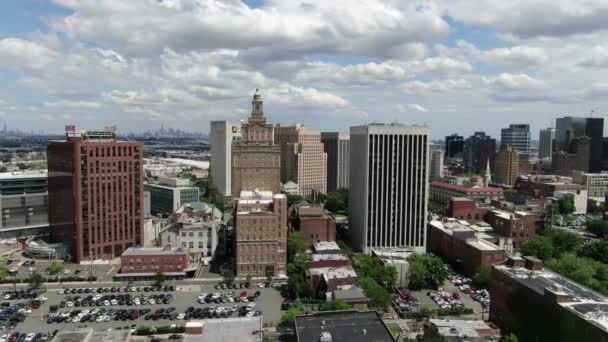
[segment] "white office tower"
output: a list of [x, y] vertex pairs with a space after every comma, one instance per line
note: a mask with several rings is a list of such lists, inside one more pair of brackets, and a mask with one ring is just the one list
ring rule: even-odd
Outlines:
[[443, 161], [444, 157], [443, 152], [441, 149], [431, 149], [430, 176], [434, 179], [439, 179], [443, 178], [443, 167], [444, 169]]
[[365, 126], [350, 127], [351, 148], [350, 153], [350, 177], [349, 206], [351, 237], [355, 247], [369, 253], [373, 247], [412, 247], [417, 250], [425, 252], [429, 167], [429, 142], [430, 128], [423, 126], [406, 126], [398, 124], [372, 124]]
[[241, 140], [241, 122], [215, 121], [211, 121], [210, 126], [211, 159], [210, 166], [211, 185], [220, 196], [231, 196], [231, 173], [232, 167], [231, 163], [232, 157], [232, 144]]

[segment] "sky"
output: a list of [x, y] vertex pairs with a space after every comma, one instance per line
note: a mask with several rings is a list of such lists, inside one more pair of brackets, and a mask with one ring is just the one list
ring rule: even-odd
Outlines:
[[253, 92], [259, 87], [267, 117], [274, 123], [300, 123], [325, 131], [348, 131], [349, 126], [375, 122], [394, 122], [429, 125], [434, 139], [456, 132], [465, 135], [482, 130], [499, 139], [500, 129], [512, 123], [531, 123], [533, 139], [538, 136], [538, 129], [552, 126], [555, 118], [566, 115], [608, 117], [608, 0], [355, 0], [346, 2], [321, 0], [130, 0], [22, 0], [0, 2], [0, 120], [10, 128], [59, 133], [67, 123], [87, 130], [116, 124], [120, 132], [140, 132], [162, 126], [208, 133], [210, 120], [242, 120], [249, 115]]

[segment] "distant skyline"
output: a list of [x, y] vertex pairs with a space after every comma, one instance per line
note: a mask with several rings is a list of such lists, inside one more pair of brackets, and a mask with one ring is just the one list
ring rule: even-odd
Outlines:
[[165, 127], [208, 133], [210, 120], [240, 120], [248, 117], [252, 92], [259, 87], [265, 102], [265, 111], [271, 122], [298, 122], [325, 131], [348, 131], [348, 127], [378, 121], [430, 125], [433, 140], [455, 132], [465, 136], [481, 129], [499, 140], [500, 130], [512, 123], [530, 123], [533, 140], [538, 138], [539, 129], [551, 126], [556, 117], [570, 115], [608, 118], [608, 0], [487, 0], [363, 0], [340, 6], [340, 2], [317, 0], [292, 1], [284, 0], [132, 0], [87, 1], [83, 0], [20, 0], [0, 3], [0, 120], [13, 130], [59, 133], [67, 122], [84, 129], [117, 124], [120, 132], [138, 132]]

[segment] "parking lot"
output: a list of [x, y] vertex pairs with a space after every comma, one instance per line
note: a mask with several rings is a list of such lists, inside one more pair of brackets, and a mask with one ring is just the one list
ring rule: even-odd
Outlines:
[[[146, 317], [160, 309], [174, 308], [171, 314], [185, 313], [188, 308], [199, 309], [206, 309], [224, 307], [226, 311], [233, 307], [245, 306], [251, 303], [235, 302], [215, 303], [213, 302], [200, 304], [196, 301], [202, 293], [212, 294], [216, 293], [225, 294], [234, 291], [236, 297], [245, 290], [251, 297], [256, 291], [260, 291], [259, 297], [254, 299], [255, 306], [253, 310], [261, 312], [264, 324], [275, 325], [280, 321], [281, 314], [280, 309], [282, 298], [278, 289], [272, 288], [258, 288], [253, 285], [250, 289], [218, 290], [211, 285], [177, 285], [174, 291], [165, 291], [144, 292], [142, 286], [134, 292], [104, 292], [100, 295], [115, 295], [129, 294], [135, 297], [147, 296], [149, 298], [154, 295], [163, 294], [172, 294], [172, 299], [167, 303], [144, 304], [140, 300], [139, 305], [127, 305], [126, 302], [107, 305], [103, 303], [99, 306], [88, 306], [58, 308], [57, 313], [88, 310], [103, 309], [107, 314], [110, 309], [116, 311], [121, 310], [142, 311], [149, 308], [149, 312], [132, 321], [128, 316], [123, 321], [119, 318], [101, 322], [91, 321], [76, 323], [47, 323], [50, 305], [57, 305], [68, 297], [98, 295], [93, 293], [60, 294], [58, 290], [50, 290], [42, 293], [48, 300], [38, 309], [34, 310], [25, 320], [16, 327], [14, 331], [25, 332], [51, 332], [58, 329], [84, 327], [92, 327], [96, 329], [122, 329], [129, 328], [133, 325], [159, 326], [182, 325], [186, 322], [176, 318], [172, 320], [159, 317], [155, 320], [151, 319], [146, 321]], [[238, 310], [235, 310], [229, 317], [238, 317]]]
[[66, 263], [62, 262], [63, 268], [57, 275], [50, 275], [49, 270], [50, 260], [40, 259], [32, 259], [26, 258], [19, 253], [13, 253], [7, 257], [7, 262], [10, 273], [6, 276], [6, 279], [18, 278], [23, 279], [28, 277], [35, 271], [47, 278], [54, 277], [61, 279], [79, 277], [83, 279], [91, 275], [95, 276], [100, 281], [111, 281], [114, 274], [118, 271], [119, 265], [115, 264], [98, 261], [90, 264], [82, 264]]

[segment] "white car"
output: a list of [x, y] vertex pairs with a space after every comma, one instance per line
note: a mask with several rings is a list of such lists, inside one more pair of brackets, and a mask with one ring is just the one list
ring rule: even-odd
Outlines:
[[103, 306], [109, 306], [111, 304], [109, 300], [105, 300], [103, 304], [105, 305]]
[[64, 293], [64, 289], [60, 289], [56, 292], [59, 294], [63, 294]]
[[265, 288], [265, 284], [263, 283], [259, 283], [256, 285], [260, 288]]
[[48, 299], [48, 297], [41, 295], [37, 297], [36, 300], [45, 301], [49, 300]]
[[97, 316], [96, 322], [101, 322], [105, 321], [106, 316], [99, 316], [98, 318]]
[[247, 317], [254, 317], [255, 315], [255, 311], [251, 311], [247, 313], [246, 316]]
[[181, 320], [183, 320], [185, 318], [185, 314], [184, 313], [180, 313], [176, 318], [176, 319]]
[[35, 333], [31, 333], [27, 334], [27, 335], [25, 339], [26, 342], [30, 342], [34, 339], [35, 335]]
[[11, 295], [10, 294], [6, 294], [4, 297], [5, 300], [9, 300], [11, 297]]
[[136, 299], [133, 301], [135, 305], [141, 305], [141, 303], [139, 299]]
[[104, 321], [107, 322], [109, 322], [112, 318], [113, 317], [108, 315], [104, 317]]
[[74, 305], [75, 304], [71, 301], [67, 301], [69, 302], [66, 302], [66, 306], [69, 307], [73, 307]]
[[116, 299], [112, 299], [110, 303], [111, 303], [112, 306], [118, 305], [118, 301]]
[[64, 269], [63, 272], [65, 274], [69, 274], [70, 272], [70, 270], [68, 269]]
[[149, 299], [148, 303], [151, 305], [155, 305], [156, 303], [155, 299]]

